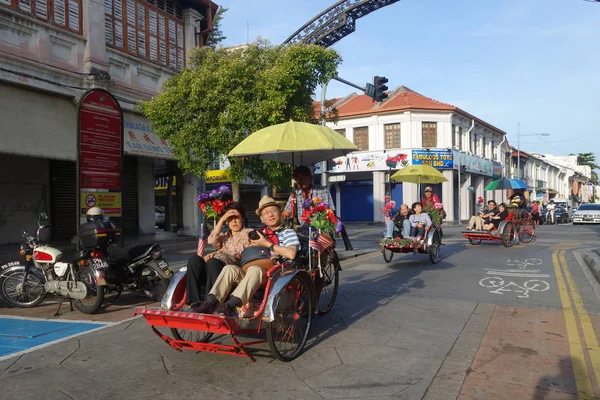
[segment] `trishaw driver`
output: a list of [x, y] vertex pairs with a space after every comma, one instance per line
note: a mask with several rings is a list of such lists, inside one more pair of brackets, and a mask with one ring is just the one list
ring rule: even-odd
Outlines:
[[[246, 304], [259, 287], [266, 282], [266, 271], [259, 266], [250, 266], [245, 273], [241, 268], [235, 265], [226, 265], [219, 275], [206, 300], [197, 307], [194, 311], [207, 314], [213, 313], [229, 317], [234, 316], [233, 310]], [[296, 232], [292, 229], [281, 227], [282, 215], [280, 205], [272, 198], [265, 195], [260, 201], [256, 212], [266, 226], [268, 231], [273, 232], [277, 239], [277, 245], [266, 238], [264, 232], [258, 231], [259, 239], [250, 241], [252, 246], [262, 246], [270, 248], [272, 255], [279, 256], [289, 260], [294, 259], [300, 246], [299, 238]], [[231, 296], [226, 300], [230, 292]]]

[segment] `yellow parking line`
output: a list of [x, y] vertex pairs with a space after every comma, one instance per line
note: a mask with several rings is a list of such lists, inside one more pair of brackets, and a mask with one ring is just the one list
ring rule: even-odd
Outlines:
[[580, 322], [590, 358], [595, 377], [599, 387], [600, 387], [600, 349], [595, 331], [588, 313], [585, 308], [582, 298], [570, 272], [565, 256], [565, 251], [561, 251], [559, 254], [559, 261], [562, 266], [563, 271], [570, 289], [572, 299], [575, 305]]
[[575, 380], [579, 398], [582, 399], [592, 398], [594, 394], [586, 363], [577, 325], [575, 315], [572, 308], [571, 303], [565, 282], [562, 274], [558, 256], [558, 251], [554, 251], [552, 256], [559, 293], [562, 305], [563, 312], [567, 333]]

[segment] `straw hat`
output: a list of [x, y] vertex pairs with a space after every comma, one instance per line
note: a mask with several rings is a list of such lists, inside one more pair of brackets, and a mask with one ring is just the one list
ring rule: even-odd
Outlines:
[[277, 206], [281, 211], [281, 205], [274, 199], [266, 195], [265, 195], [260, 199], [258, 210], [257, 208], [256, 213], [259, 217], [260, 216], [262, 211], [265, 207], [272, 206]]

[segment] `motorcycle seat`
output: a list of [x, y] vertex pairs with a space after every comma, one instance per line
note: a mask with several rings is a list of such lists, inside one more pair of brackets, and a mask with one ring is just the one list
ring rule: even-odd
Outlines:
[[132, 248], [128, 250], [128, 262], [135, 262], [148, 256], [158, 249], [158, 244], [146, 244], [144, 245], [139, 245]]

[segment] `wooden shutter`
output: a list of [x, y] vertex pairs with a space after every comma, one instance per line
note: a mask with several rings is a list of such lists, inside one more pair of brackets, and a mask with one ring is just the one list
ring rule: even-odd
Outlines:
[[177, 67], [180, 71], [184, 69], [184, 34], [183, 25], [181, 24], [177, 24]]
[[65, 0], [54, 0], [54, 7], [53, 11], [54, 19], [54, 23], [59, 26], [66, 26], [66, 17]]
[[69, 29], [76, 32], [80, 32], [80, 28], [79, 7], [79, 2], [76, 0], [69, 0], [68, 4], [69, 18]]
[[142, 57], [146, 58], [146, 40], [145, 23], [146, 17], [145, 8], [143, 4], [137, 3], [137, 30], [138, 50], [138, 54]]
[[29, 0], [19, 0], [18, 3], [19, 9], [24, 12], [31, 13], [31, 1]]
[[47, 0], [36, 0], [35, 7], [36, 5], [36, 16], [41, 19], [46, 20], [48, 16], [48, 13]]

